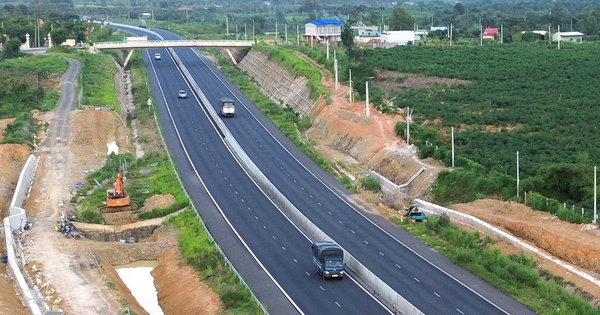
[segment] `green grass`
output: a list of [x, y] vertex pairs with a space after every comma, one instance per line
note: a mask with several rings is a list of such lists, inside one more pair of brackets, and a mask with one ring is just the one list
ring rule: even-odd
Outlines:
[[58, 90], [58, 81], [54, 81], [56, 90], [49, 90], [42, 84], [54, 77], [60, 77], [66, 71], [67, 63], [64, 59], [56, 56], [40, 55], [26, 55], [25, 57], [14, 59], [0, 60], [0, 83], [3, 87], [0, 91], [0, 119], [5, 118], [14, 117], [20, 113], [36, 109], [44, 112], [53, 109], [59, 97]]
[[329, 90], [322, 85], [321, 80], [321, 72], [311, 64], [303, 59], [297, 56], [294, 51], [280, 46], [273, 46], [260, 43], [253, 46], [252, 49], [256, 50], [267, 56], [271, 60], [290, 70], [292, 75], [296, 77], [305, 77], [309, 80], [307, 83], [309, 87], [312, 100], [315, 101], [321, 96], [329, 97], [330, 93]]
[[194, 268], [201, 276], [201, 280], [205, 282], [217, 293], [227, 309], [235, 314], [262, 314], [262, 311], [258, 305], [251, 297], [250, 292], [247, 287], [240, 283], [239, 279], [234, 272], [230, 270], [222, 256], [217, 251], [214, 243], [205, 232], [196, 215], [193, 211], [185, 211], [177, 216], [169, 218], [165, 224], [168, 225], [173, 225], [180, 229], [179, 237], [179, 245], [188, 264]]
[[361, 183], [365, 189], [367, 189], [377, 193], [382, 191], [381, 190], [381, 186], [378, 180], [375, 178], [371, 176], [365, 176], [361, 178]]
[[83, 97], [82, 104], [84, 105], [108, 107], [120, 114], [116, 91], [115, 76], [117, 70], [114, 61], [109, 55], [103, 54], [85, 54], [83, 59], [82, 72], [81, 76], [83, 89]]
[[[102, 167], [88, 176], [84, 185], [71, 201], [79, 204], [80, 211], [78, 217], [90, 222], [97, 222], [102, 219], [97, 210], [103, 205], [106, 199], [106, 190], [113, 188], [117, 169], [126, 164], [127, 172], [124, 187], [131, 199], [142, 207], [145, 199], [156, 194], [169, 194], [175, 196], [175, 203], [168, 207], [154, 209], [150, 212], [138, 213], [138, 217], [143, 220], [167, 215], [190, 206], [190, 202], [180, 185], [166, 152], [147, 150], [144, 157], [136, 160], [131, 154], [110, 155]], [[248, 288], [241, 284], [234, 272], [229, 269], [223, 258], [207, 235], [194, 212], [187, 211], [168, 220], [166, 225], [176, 225], [179, 229], [179, 245], [187, 262], [198, 271], [202, 280], [208, 283], [214, 291], [218, 293], [229, 312], [236, 314], [262, 314], [262, 310], [252, 297]], [[151, 96], [147, 83], [147, 74], [139, 52], [135, 52], [130, 62], [132, 72], [134, 100], [138, 111], [138, 124], [141, 132], [153, 133], [156, 127], [153, 115], [154, 107], [148, 108], [147, 101]], [[88, 65], [91, 61], [101, 63], [93, 66], [93, 71], [109, 69], [113, 62], [108, 54], [100, 58], [86, 59]], [[110, 88], [99, 87], [89, 92], [90, 99], [116, 98]], [[141, 133], [141, 137], [158, 143], [146, 143], [145, 148], [150, 146], [163, 148], [158, 137]], [[112, 81], [108, 82], [108, 75], [104, 83], [113, 86]], [[97, 187], [96, 181], [101, 183], [102, 187]]]
[[428, 216], [426, 223], [410, 223], [394, 217], [393, 221], [459, 265], [526, 305], [539, 314], [549, 315], [568, 314], [587, 315], [600, 314], [600, 308], [590, 306], [591, 295], [575, 287], [573, 283], [567, 283], [561, 277], [554, 275], [547, 270], [539, 268], [534, 260], [521, 253], [517, 255], [508, 255], [503, 253], [494, 245], [495, 241], [488, 236], [484, 237], [477, 232], [466, 232], [459, 227], [451, 224], [449, 217], [443, 216]]
[[36, 119], [28, 112], [21, 112], [23, 113], [18, 113], [15, 119], [12, 123], [7, 125], [4, 133], [4, 137], [1, 142], [3, 144], [22, 144], [27, 143], [32, 149], [38, 144], [39, 140], [36, 136], [39, 131], [45, 126], [45, 123]]
[[[106, 189], [113, 189], [118, 169], [122, 170], [121, 165], [127, 165], [124, 187], [132, 201], [138, 204], [139, 208], [143, 207], [145, 199], [155, 194], [171, 195], [175, 196], [175, 203], [165, 208], [156, 208], [149, 212], [138, 212], [138, 218], [142, 220], [165, 216], [189, 206], [190, 204], [180, 185], [172, 185], [177, 181], [166, 153], [149, 152], [143, 158], [136, 160], [129, 154], [114, 155], [109, 156], [102, 168], [92, 173], [87, 177], [87, 182], [77, 192], [78, 196], [85, 197], [80, 202], [81, 211], [77, 216], [86, 222], [100, 223], [97, 215], [93, 215], [102, 207], [106, 200]], [[101, 183], [103, 187], [97, 187], [96, 181]]]
[[107, 287], [113, 290], [116, 290], [116, 285], [112, 282], [108, 281], [110, 282], [107, 282]]

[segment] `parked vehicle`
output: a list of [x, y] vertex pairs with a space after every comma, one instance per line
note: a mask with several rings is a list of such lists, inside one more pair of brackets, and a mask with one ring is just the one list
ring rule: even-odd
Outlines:
[[426, 221], [426, 217], [424, 213], [420, 211], [417, 204], [412, 204], [408, 209], [405, 214], [405, 216], [409, 218], [409, 220], [410, 220], [414, 222], [419, 222]]
[[317, 274], [321, 275], [324, 280], [327, 278], [343, 278], [345, 271], [345, 266], [343, 261], [344, 253], [341, 247], [336, 243], [329, 241], [317, 241], [312, 244], [313, 263]]
[[222, 98], [219, 100], [219, 104], [221, 116], [226, 117], [233, 117], [235, 113], [235, 104], [233, 100], [229, 98]]

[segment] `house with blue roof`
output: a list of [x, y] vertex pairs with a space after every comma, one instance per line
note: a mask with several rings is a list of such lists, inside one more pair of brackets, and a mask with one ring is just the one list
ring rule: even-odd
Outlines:
[[313, 20], [305, 24], [305, 31], [303, 35], [303, 39], [309, 42], [313, 41], [313, 43], [320, 42], [336, 42], [340, 41], [341, 33], [344, 24], [341, 20], [323, 19], [318, 20]]

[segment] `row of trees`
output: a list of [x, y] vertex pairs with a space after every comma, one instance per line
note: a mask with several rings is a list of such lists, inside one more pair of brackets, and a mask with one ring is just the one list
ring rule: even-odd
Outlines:
[[[351, 68], [355, 91], [364, 95], [365, 81], [375, 81], [370, 87], [370, 99], [380, 111], [396, 113], [407, 106], [414, 110], [411, 128], [411, 143], [419, 145], [421, 157], [432, 157], [452, 166], [451, 145], [451, 126], [454, 130], [456, 156], [454, 166], [462, 168], [447, 175], [433, 187], [434, 194], [441, 203], [470, 201], [490, 194], [510, 198], [516, 196], [516, 151], [520, 152], [521, 193], [534, 191], [563, 203], [577, 203], [579, 207], [592, 208], [593, 166], [600, 162], [600, 134], [597, 129], [597, 123], [600, 119], [600, 108], [595, 97], [600, 91], [600, 87], [592, 83], [600, 81], [600, 73], [595, 72], [597, 44], [563, 44], [561, 51], [546, 43], [509, 45], [439, 46], [399, 46], [389, 49], [347, 49], [337, 53], [340, 81], [346, 81]], [[402, 83], [409, 76], [450, 78], [459, 80], [450, 85], [440, 80], [438, 84], [412, 88]], [[305, 53], [322, 63], [332, 67], [332, 61], [325, 60], [324, 53], [314, 49], [305, 49]], [[397, 130], [398, 136], [405, 137], [405, 124], [400, 124]], [[397, 75], [384, 78], [377, 77], [381, 70]], [[386, 107], [383, 98], [394, 99], [394, 107]], [[379, 80], [386, 80], [386, 92], [377, 85]]]
[[[266, 31], [274, 31], [277, 24], [303, 28], [308, 21], [322, 18], [339, 19], [349, 24], [360, 23], [368, 25], [386, 26], [391, 30], [411, 30], [417, 26], [422, 29], [432, 26], [447, 26], [453, 24], [453, 38], [475, 38], [479, 36], [480, 24], [484, 27], [497, 27], [504, 26], [504, 42], [515, 42], [523, 40], [522, 31], [557, 29], [559, 24], [563, 30], [575, 30], [591, 35], [591, 39], [600, 38], [600, 7], [596, 1], [592, 0], [571, 1], [567, 0], [559, 1], [542, 0], [537, 2], [479, 1], [469, 1], [454, 3], [435, 1], [402, 2], [396, 5], [381, 1], [357, 4], [352, 1], [339, 0], [324, 3], [316, 0], [274, 1], [267, 2], [225, 1], [219, 6], [208, 3], [195, 3], [135, 0], [110, 3], [100, 1], [99, 6], [85, 6], [81, 9], [75, 9], [75, 4], [86, 4], [71, 0], [57, 0], [48, 2], [34, 1], [30, 6], [20, 5], [5, 5], [3, 11], [12, 15], [32, 16], [72, 14], [76, 19], [83, 15], [102, 17], [106, 16], [137, 19], [143, 12], [152, 12], [154, 20], [165, 21], [196, 22], [216, 25], [224, 32], [228, 20], [231, 33], [237, 24], [239, 33], [245, 27], [247, 33], [261, 34]], [[181, 9], [183, 5], [188, 5], [185, 10]], [[442, 37], [447, 34], [437, 34]]]

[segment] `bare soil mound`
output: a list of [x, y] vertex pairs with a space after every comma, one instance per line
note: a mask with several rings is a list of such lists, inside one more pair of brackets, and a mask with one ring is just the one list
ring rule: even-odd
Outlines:
[[[483, 199], [467, 204], [457, 204], [450, 207], [453, 209], [471, 215], [502, 229], [546, 252], [547, 253], [580, 268], [597, 277], [600, 270], [600, 244], [598, 240], [599, 231], [595, 224], [573, 224], [563, 221], [548, 213], [534, 210], [524, 204], [487, 199]], [[600, 299], [600, 288], [571, 274], [553, 263], [535, 257], [540, 267], [551, 270], [554, 274], [562, 276], [595, 296], [596, 299]]]
[[[224, 307], [217, 294], [212, 291], [206, 284], [198, 281], [196, 272], [191, 267], [186, 264], [178, 247], [173, 247], [159, 258], [159, 265], [153, 269], [152, 274], [155, 279], [155, 285], [157, 289], [159, 301], [162, 301], [161, 306], [166, 314], [190, 314], [205, 315], [216, 314], [222, 311]], [[188, 292], [185, 294], [179, 294], [168, 296], [171, 292]], [[202, 289], [197, 289], [199, 283]], [[189, 303], [189, 301], [194, 301], [194, 303]]]
[[[370, 116], [366, 117], [365, 103], [352, 103], [347, 100], [348, 87], [343, 85], [336, 91], [333, 79], [333, 75], [322, 75], [324, 85], [331, 91], [331, 105], [318, 104], [319, 113], [311, 113], [314, 125], [306, 132], [308, 136], [317, 143], [315, 147], [320, 154], [326, 157], [333, 163], [340, 161], [353, 167], [346, 168], [356, 177], [363, 175], [370, 170], [374, 170], [399, 185], [404, 183], [422, 167], [428, 169], [414, 181], [407, 192], [405, 203], [417, 198], [428, 200], [428, 190], [440, 171], [446, 168], [438, 162], [430, 160], [420, 160], [415, 150], [395, 135], [394, 128], [397, 122], [405, 122], [404, 115], [383, 115], [371, 108]], [[453, 205], [453, 209], [473, 215], [518, 237], [562, 260], [586, 270], [593, 275], [600, 274], [600, 246], [598, 242], [599, 233], [595, 225], [579, 225], [561, 221], [547, 213], [536, 211], [525, 205], [488, 199], [466, 204]], [[581, 279], [555, 264], [532, 256], [541, 268], [547, 269], [571, 282], [600, 299], [600, 287]], [[449, 80], [408, 75], [400, 85], [408, 88], [438, 85], [469, 84], [469, 81]], [[380, 214], [389, 218], [399, 213], [386, 205], [381, 196], [365, 190], [358, 196]], [[506, 243], [497, 244], [508, 252], [517, 252], [514, 247]], [[385, 72], [380, 77], [399, 76]], [[387, 84], [383, 83], [385, 88], [398, 88]], [[322, 72], [327, 71], [317, 65]]]

